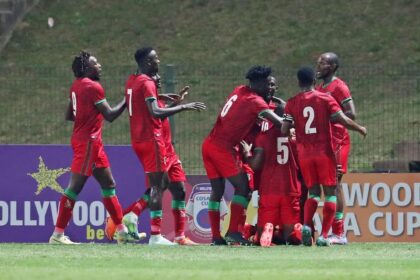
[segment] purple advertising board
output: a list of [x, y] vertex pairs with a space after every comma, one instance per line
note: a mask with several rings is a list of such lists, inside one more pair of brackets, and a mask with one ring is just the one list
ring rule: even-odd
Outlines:
[[[0, 197], [0, 242], [47, 242], [53, 230], [58, 212], [58, 206], [61, 194], [68, 184], [70, 175], [69, 168], [72, 158], [72, 151], [70, 146], [60, 145], [0, 145], [0, 167], [2, 178]], [[73, 217], [66, 230], [66, 234], [72, 239], [79, 242], [109, 242], [104, 235], [104, 223], [107, 213], [102, 203], [100, 187], [92, 176], [87, 182], [76, 203], [73, 213]], [[105, 149], [109, 158], [114, 178], [117, 184], [117, 194], [124, 209], [142, 195], [145, 190], [145, 175], [142, 167], [130, 146], [106, 146]], [[207, 212], [207, 204], [210, 193], [210, 186], [205, 176], [188, 176], [186, 184], [187, 194], [186, 209], [188, 221], [186, 233], [192, 240], [202, 243], [210, 243], [211, 236]], [[163, 223], [162, 232], [170, 239], [174, 237], [174, 223], [170, 207], [171, 196], [167, 192], [164, 197], [163, 208]], [[146, 232], [149, 236], [149, 213], [146, 209], [139, 219], [139, 230]], [[227, 205], [222, 211], [222, 219], [227, 215]], [[228, 190], [226, 198], [230, 198], [232, 194]]]

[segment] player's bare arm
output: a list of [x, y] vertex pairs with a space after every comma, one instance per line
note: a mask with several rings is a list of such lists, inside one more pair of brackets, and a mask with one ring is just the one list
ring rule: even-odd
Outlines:
[[281, 125], [281, 130], [283, 134], [290, 135], [291, 132], [290, 132], [293, 127], [293, 124], [289, 121], [284, 121], [282, 127]]
[[283, 125], [284, 121], [283, 118], [280, 117], [271, 110], [267, 110], [263, 112], [259, 115], [271, 121], [275, 126], [279, 128]]
[[96, 105], [98, 109], [107, 121], [111, 122], [115, 120], [118, 116], [120, 116], [123, 111], [125, 110], [126, 106], [125, 97], [121, 102], [114, 107], [111, 107], [107, 101], [106, 100], [103, 102]]
[[340, 123], [348, 129], [351, 130], [359, 132], [362, 136], [366, 137], [367, 133], [367, 129], [364, 127], [360, 125], [348, 117], [342, 112], [341, 111], [337, 113], [332, 120], [334, 122], [338, 122]]
[[74, 121], [74, 115], [73, 110], [72, 101], [70, 101], [67, 107], [65, 115], [65, 120], [70, 121]]
[[173, 115], [182, 111], [191, 110], [198, 111], [205, 110], [206, 108], [205, 104], [201, 102], [193, 102], [168, 108], [160, 108], [156, 99], [151, 99], [146, 102], [149, 111], [151, 115], [155, 118], [164, 118]]
[[252, 170], [257, 171], [261, 169], [263, 165], [264, 159], [264, 152], [263, 148], [259, 147], [255, 147], [252, 151], [252, 144], [248, 144], [246, 141], [242, 140], [240, 143], [242, 147], [245, 161], [247, 162], [252, 169]]
[[280, 105], [285, 106], [286, 103], [287, 102], [282, 99], [278, 97], [274, 96], [272, 96], [271, 99], [272, 101]]
[[179, 105], [184, 100], [186, 95], [188, 95], [188, 91], [190, 88], [190, 86], [186, 86], [177, 94], [172, 93], [164, 94], [159, 94], [159, 97], [162, 97], [166, 99], [167, 105], [166, 107], [169, 108]]
[[356, 113], [355, 106], [353, 100], [350, 100], [343, 104], [342, 105], [344, 110], [344, 114], [351, 119], [354, 120], [356, 119]]

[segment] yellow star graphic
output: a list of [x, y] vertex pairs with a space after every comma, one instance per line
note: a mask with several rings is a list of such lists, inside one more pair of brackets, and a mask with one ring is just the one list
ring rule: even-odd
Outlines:
[[70, 170], [70, 168], [62, 168], [50, 170], [47, 168], [41, 156], [40, 155], [39, 160], [38, 172], [33, 173], [29, 173], [26, 175], [28, 175], [35, 179], [38, 183], [37, 191], [35, 193], [37, 196], [44, 188], [48, 187], [60, 193], [62, 193], [65, 191], [63, 189], [56, 180], [59, 177]]

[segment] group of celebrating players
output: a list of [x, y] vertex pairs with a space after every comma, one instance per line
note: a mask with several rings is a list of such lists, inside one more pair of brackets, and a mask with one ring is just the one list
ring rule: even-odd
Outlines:
[[[212, 237], [212, 245], [225, 245], [229, 244], [270, 246], [274, 244], [303, 244], [309, 246], [313, 244], [314, 230], [313, 219], [323, 190], [324, 199], [322, 231], [315, 243], [320, 246], [347, 243], [343, 228], [343, 204], [340, 185], [342, 174], [347, 171], [347, 160], [350, 149], [350, 139], [346, 128], [357, 131], [365, 137], [368, 130], [353, 121], [355, 117], [355, 108], [348, 88], [344, 82], [335, 75], [339, 65], [338, 57], [333, 53], [326, 53], [319, 56], [316, 72], [310, 67], [300, 68], [297, 75], [300, 92], [286, 102], [274, 96], [277, 86], [270, 67], [254, 66], [247, 72], [248, 85], [238, 86], [228, 97], [211, 132], [203, 142], [202, 151], [204, 166], [212, 187], [208, 208]], [[76, 78], [70, 90], [70, 100], [66, 114], [66, 119], [74, 122], [71, 144], [74, 153], [69, 184], [61, 198], [56, 225], [49, 242], [53, 244], [77, 244], [64, 235], [64, 231], [71, 217], [75, 202], [89, 176], [93, 175], [101, 186], [104, 205], [109, 214], [105, 230], [107, 237], [121, 243], [133, 242], [145, 238], [145, 234], [138, 231], [138, 216], [148, 207], [150, 211], [150, 245], [197, 245], [185, 235], [185, 173], [173, 146], [168, 117], [185, 110], [201, 111], [207, 108], [202, 102], [181, 103], [188, 93], [189, 87], [183, 88], [179, 94], [160, 94], [159, 59], [154, 48], [141, 48], [134, 53], [138, 68], [126, 81], [125, 98], [113, 109], [106, 100], [104, 91], [99, 82], [101, 67], [94, 56], [84, 51], [74, 58], [72, 68]], [[129, 117], [132, 147], [142, 165], [147, 176], [147, 189], [142, 197], [125, 209], [121, 207], [115, 192], [115, 184], [102, 141], [102, 126], [103, 118], [111, 122], [127, 108]], [[161, 235], [163, 193], [167, 188], [172, 195], [172, 211], [175, 223], [175, 237], [172, 242]], [[229, 227], [225, 236], [221, 237], [220, 222], [220, 203], [225, 190], [225, 178], [234, 186], [234, 195], [231, 202]], [[258, 191], [258, 222], [256, 228], [244, 223], [252, 191]], [[324, 81], [316, 87], [316, 78]], [[328, 235], [332, 226], [334, 235]]]

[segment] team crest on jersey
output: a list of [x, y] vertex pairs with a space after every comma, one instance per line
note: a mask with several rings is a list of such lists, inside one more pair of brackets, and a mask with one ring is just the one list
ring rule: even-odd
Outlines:
[[[189, 228], [192, 234], [198, 238], [207, 240], [211, 238], [211, 229], [209, 220], [208, 215], [208, 204], [211, 193], [211, 185], [208, 183], [200, 183], [193, 187], [189, 198], [186, 207], [186, 212], [188, 219]], [[227, 205], [223, 197], [220, 206], [220, 214], [221, 220], [228, 212]]]

